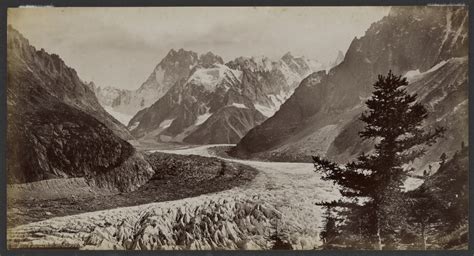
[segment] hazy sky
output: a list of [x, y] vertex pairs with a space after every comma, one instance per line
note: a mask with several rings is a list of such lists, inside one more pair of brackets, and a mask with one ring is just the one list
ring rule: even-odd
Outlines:
[[138, 88], [146, 79], [153, 69], [171, 48], [177, 49], [182, 48], [200, 53], [211, 51], [228, 61], [239, 56], [264, 55], [276, 59], [289, 51], [295, 55], [302, 55], [319, 60], [324, 63], [335, 59], [338, 50], [346, 51], [354, 36], [362, 36], [370, 24], [388, 14], [389, 7], [192, 7], [162, 7], [130, 8], [118, 7], [111, 8], [17, 8], [8, 10], [8, 22], [17, 29], [38, 49], [43, 48], [48, 52], [60, 55], [68, 65], [75, 68], [82, 80], [93, 81], [98, 85], [132, 89]]

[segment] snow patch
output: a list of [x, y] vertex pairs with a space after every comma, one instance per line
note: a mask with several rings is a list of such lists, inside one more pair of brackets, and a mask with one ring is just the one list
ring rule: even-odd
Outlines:
[[238, 108], [247, 109], [247, 108], [244, 104], [238, 103], [233, 103], [232, 106], [234, 106]]
[[300, 83], [302, 79], [297, 73], [291, 70], [291, 69], [286, 62], [282, 61], [281, 63], [280, 70], [284, 77], [287, 82], [288, 85], [293, 86], [291, 85], [296, 85]]
[[267, 117], [271, 117], [278, 109], [277, 109], [274, 107], [269, 107], [256, 103], [258, 104], [254, 104], [255, 108], [261, 113], [265, 116]]
[[273, 94], [268, 96], [271, 101], [271, 106], [266, 106], [258, 103], [254, 104], [255, 108], [266, 117], [270, 117], [274, 115], [280, 108], [281, 105], [293, 94], [294, 90], [291, 90], [286, 92], [282, 90], [280, 90], [279, 94], [273, 95]]
[[465, 106], [466, 104], [467, 106], [468, 101], [467, 99], [463, 101], [454, 107], [453, 112], [457, 112], [460, 108]]
[[324, 65], [321, 63], [315, 60], [309, 59], [305, 59], [305, 60], [307, 64], [310, 68], [312, 72], [314, 72], [319, 71], [324, 69]]
[[271, 100], [274, 106], [278, 106], [281, 105], [281, 102], [279, 98], [277, 99], [278, 98], [274, 95], [269, 95], [269, 97]]
[[135, 122], [129, 127], [130, 132], [131, 131], [137, 128], [140, 123], [139, 121]]
[[419, 69], [415, 70], [410, 70], [403, 76], [406, 77], [409, 83], [411, 83], [417, 80], [418, 80], [427, 74], [428, 74], [437, 70], [445, 65], [450, 60], [443, 60], [432, 67], [428, 70], [422, 73], [420, 73]]
[[121, 123], [125, 125], [128, 125], [129, 121], [132, 119], [133, 115], [129, 115], [115, 111], [112, 107], [108, 106], [103, 106], [104, 109], [117, 120]]
[[164, 120], [160, 123], [159, 127], [164, 129], [169, 127], [175, 119], [175, 118], [173, 119], [168, 119]]
[[204, 87], [206, 91], [214, 91], [217, 85], [227, 78], [232, 80], [236, 79], [240, 79], [242, 75], [242, 71], [233, 70], [226, 66], [221, 64], [214, 64], [214, 66], [210, 68], [204, 68], [196, 70], [190, 77], [187, 82], [189, 84], [199, 85]]
[[442, 41], [440, 46], [440, 50], [442, 49], [449, 36], [453, 31], [452, 30], [452, 24], [451, 17], [452, 19], [452, 14], [451, 12], [447, 12], [446, 15], [446, 24], [445, 33]]
[[422, 185], [424, 181], [425, 180], [413, 177], [408, 177], [405, 181], [403, 185], [404, 192], [405, 191], [410, 191], [415, 189]]
[[212, 115], [212, 113], [206, 112], [207, 113], [198, 116], [196, 121], [195, 126], [201, 125], [203, 123]]
[[425, 72], [422, 74], [424, 74], [436, 71], [437, 70], [446, 64], [447, 62], [448, 61], [444, 60], [440, 62]]
[[407, 80], [410, 83], [416, 79], [421, 73], [420, 73], [419, 69], [415, 69], [417, 70], [411, 70], [407, 72], [406, 73], [404, 76]]

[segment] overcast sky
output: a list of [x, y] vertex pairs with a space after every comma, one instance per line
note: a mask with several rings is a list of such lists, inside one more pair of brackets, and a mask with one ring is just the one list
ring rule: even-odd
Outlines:
[[325, 63], [334, 59], [338, 50], [346, 51], [354, 36], [362, 36], [370, 24], [388, 14], [389, 7], [219, 7], [165, 7], [127, 8], [119, 7], [112, 8], [17, 8], [8, 10], [8, 22], [17, 29], [38, 49], [43, 48], [48, 52], [60, 55], [67, 64], [75, 69], [83, 80], [92, 81], [101, 86], [114, 86], [120, 88], [136, 89], [144, 82], [153, 69], [171, 48], [177, 49], [182, 48], [200, 53], [211, 51], [228, 61], [239, 56], [263, 55], [277, 59], [289, 51], [295, 55], [304, 55], [309, 58], [313, 58]]

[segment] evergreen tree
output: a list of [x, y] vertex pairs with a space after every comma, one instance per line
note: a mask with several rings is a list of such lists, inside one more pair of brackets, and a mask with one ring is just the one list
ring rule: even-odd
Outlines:
[[337, 226], [338, 225], [340, 221], [335, 214], [332, 206], [328, 205], [324, 207], [326, 208], [326, 209], [324, 217], [325, 218], [323, 231], [321, 231], [320, 236], [323, 241], [323, 247], [324, 249], [328, 249], [332, 248], [333, 244], [337, 243], [337, 238], [339, 237], [340, 233]]
[[414, 191], [410, 193], [408, 200], [409, 214], [407, 219], [411, 227], [416, 230], [419, 236], [421, 246], [418, 247], [426, 251], [427, 247], [427, 241], [428, 237], [433, 229], [440, 221], [440, 214], [439, 209], [441, 205], [436, 198], [425, 186], [421, 186], [421, 187]]
[[455, 153], [451, 159], [445, 161], [434, 174], [426, 177], [422, 185], [414, 190], [407, 192], [407, 198], [410, 206], [410, 210], [408, 218], [411, 230], [418, 234], [419, 248], [427, 248], [427, 239], [431, 239], [430, 243], [435, 247], [449, 247], [458, 244], [468, 243], [466, 239], [468, 219], [468, 197], [469, 193], [468, 186], [468, 147]]
[[[409, 95], [406, 90], [408, 83], [406, 79], [395, 75], [390, 71], [387, 76], [379, 75], [374, 87], [373, 95], [366, 103], [368, 111], [362, 114], [360, 118], [365, 124], [365, 129], [358, 134], [364, 140], [373, 140], [375, 144], [373, 154], [362, 153], [355, 161], [342, 166], [317, 156], [313, 157], [316, 171], [322, 172], [325, 179], [332, 180], [341, 186], [340, 192], [345, 198], [337, 202], [326, 203], [329, 205], [341, 205], [350, 209], [346, 226], [350, 228], [352, 232], [357, 232], [354, 221], [363, 220], [364, 230], [363, 239], [375, 244], [375, 249], [390, 248], [397, 243], [397, 234], [402, 228], [405, 219], [402, 211], [404, 203], [402, 186], [407, 176], [414, 169], [402, 167], [406, 164], [411, 162], [425, 154], [425, 146], [431, 146], [444, 132], [445, 128], [437, 128], [432, 131], [425, 131], [421, 126], [423, 121], [427, 116], [427, 111], [422, 104], [416, 102], [416, 95]], [[359, 198], [365, 198], [364, 202], [360, 204]]]

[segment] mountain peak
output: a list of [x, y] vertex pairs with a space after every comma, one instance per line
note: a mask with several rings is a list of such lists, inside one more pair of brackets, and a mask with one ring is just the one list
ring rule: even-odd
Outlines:
[[207, 53], [199, 55], [202, 57], [203, 56], [218, 56], [213, 53], [214, 52], [208, 51]]
[[91, 90], [95, 92], [96, 90], [100, 90], [100, 87], [97, 87], [93, 81], [89, 81], [91, 82], [85, 82], [83, 83], [91, 89]]
[[7, 30], [7, 47], [12, 48], [16, 47], [19, 49], [23, 49], [24, 51], [24, 47], [26, 47], [30, 46], [28, 39], [27, 39], [17, 30], [10, 25], [8, 25]]
[[198, 54], [193, 51], [188, 51], [182, 48], [178, 49], [180, 50], [175, 50], [173, 47], [168, 53], [165, 58], [168, 58], [178, 56], [196, 55]]
[[176, 50], [172, 48], [168, 53], [161, 61], [157, 67], [157, 68], [163, 65], [167, 65], [166, 62], [170, 65], [178, 62], [181, 63], [188, 62], [192, 63], [198, 59], [198, 56], [196, 52], [184, 50], [185, 49], [181, 48], [177, 51]]
[[200, 55], [199, 58], [199, 62], [198, 64], [206, 68], [208, 68], [214, 65], [215, 64], [223, 64], [224, 62], [222, 58], [220, 56], [216, 55], [210, 51], [208, 52]]
[[287, 53], [282, 56], [282, 59], [294, 59], [295, 58], [289, 50]]

